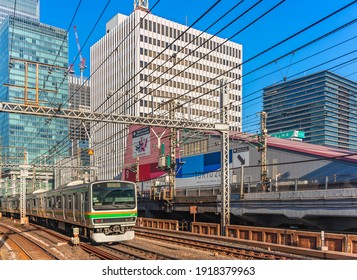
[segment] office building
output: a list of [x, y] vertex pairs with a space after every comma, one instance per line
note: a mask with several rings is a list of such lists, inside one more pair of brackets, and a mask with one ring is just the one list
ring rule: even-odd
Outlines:
[[[23, 104], [28, 105], [58, 107], [66, 106], [68, 99], [68, 80], [67, 76], [68, 66], [68, 52], [67, 31], [35, 21], [10, 15], [6, 17], [0, 28], [0, 84], [0, 101]], [[2, 162], [14, 164], [24, 164], [24, 155], [26, 155], [29, 163], [45, 154], [50, 161], [45, 163], [53, 163], [53, 156], [68, 155], [68, 150], [60, 149], [56, 146], [68, 135], [68, 121], [64, 119], [33, 116], [10, 113], [0, 113], [1, 128]]]
[[20, 18], [27, 19], [35, 21], [39, 21], [40, 20], [39, 16], [40, 5], [40, 1], [38, 0], [0, 0], [0, 25], [5, 20], [6, 16], [10, 15], [19, 17]]
[[303, 131], [305, 134], [305, 142], [337, 148], [342, 148], [352, 150], [357, 150], [357, 82], [345, 78], [329, 71], [323, 71], [282, 83], [270, 86], [264, 89], [263, 102], [263, 107], [268, 116], [267, 121], [268, 134], [294, 130]]
[[[129, 16], [118, 14], [106, 24], [106, 35], [91, 48], [91, 107], [93, 111], [140, 116], [152, 115], [168, 118], [172, 108], [176, 108], [174, 114], [177, 119], [188, 119], [193, 121], [215, 123], [220, 122], [220, 82], [222, 78], [228, 83], [229, 99], [228, 121], [231, 131], [241, 131], [241, 78], [242, 46], [238, 44], [200, 31], [172, 21], [147, 12], [147, 1], [137, 1], [134, 12]], [[95, 158], [97, 165], [106, 167], [98, 174], [101, 179], [106, 179], [119, 176], [123, 166], [123, 157], [126, 147], [125, 141], [127, 133], [126, 125], [98, 124], [97, 129], [93, 131]]]

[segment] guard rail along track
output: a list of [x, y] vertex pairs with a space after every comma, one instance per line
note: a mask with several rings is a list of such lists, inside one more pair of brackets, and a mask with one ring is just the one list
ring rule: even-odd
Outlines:
[[[322, 259], [357, 259], [357, 235], [328, 233], [324, 233], [324, 244], [321, 239], [321, 233], [317, 232], [310, 232], [286, 229], [255, 227], [232, 225], [227, 226], [227, 236], [220, 236], [220, 225], [211, 223], [202, 223], [196, 222], [191, 224], [190, 226], [184, 225], [176, 220], [153, 219], [143, 218], [138, 218], [137, 224], [137, 228], [153, 228], [174, 231], [180, 231], [180, 234], [192, 234], [202, 236], [209, 236], [210, 238], [219, 240], [226, 239], [232, 242], [237, 242], [250, 246], [254, 246], [266, 249], [302, 255], [308, 257]], [[189, 228], [191, 232], [186, 232]], [[322, 248], [327, 249], [322, 252]], [[180, 230], [186, 230], [184, 233]]]

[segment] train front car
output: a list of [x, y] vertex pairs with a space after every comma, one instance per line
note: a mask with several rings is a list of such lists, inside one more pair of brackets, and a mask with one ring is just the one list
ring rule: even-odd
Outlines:
[[100, 181], [91, 184], [90, 208], [91, 210], [87, 215], [90, 221], [92, 230], [91, 235], [91, 239], [95, 242], [99, 243], [108, 242], [115, 242], [129, 240], [134, 238], [134, 234], [133, 227], [135, 226], [137, 215], [137, 208], [136, 187], [135, 183], [123, 181]]

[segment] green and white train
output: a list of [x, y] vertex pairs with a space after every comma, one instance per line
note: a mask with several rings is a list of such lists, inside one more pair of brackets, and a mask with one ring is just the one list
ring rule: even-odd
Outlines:
[[[48, 191], [38, 190], [31, 194], [26, 194], [26, 213], [30, 220], [46, 224], [56, 229], [61, 229], [69, 231], [74, 228], [79, 228], [80, 235], [90, 238], [95, 243], [115, 242], [129, 240], [134, 238], [134, 233], [133, 228], [135, 225], [137, 217], [137, 204], [136, 185], [132, 182], [116, 180], [107, 180], [105, 181], [98, 181], [76, 185], [71, 185]], [[20, 206], [19, 195], [0, 197], [0, 211], [5, 215], [10, 216], [19, 217], [20, 213]]]

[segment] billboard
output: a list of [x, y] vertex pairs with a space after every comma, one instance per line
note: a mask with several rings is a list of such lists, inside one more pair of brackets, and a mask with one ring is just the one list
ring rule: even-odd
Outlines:
[[137, 157], [150, 155], [150, 127], [145, 127], [143, 128], [132, 132], [132, 146], [133, 158], [137, 158]]
[[276, 133], [272, 133], [271, 136], [272, 137], [287, 139], [292, 138], [304, 139], [305, 137], [305, 132], [296, 130], [290, 130], [292, 131], [288, 131]]

